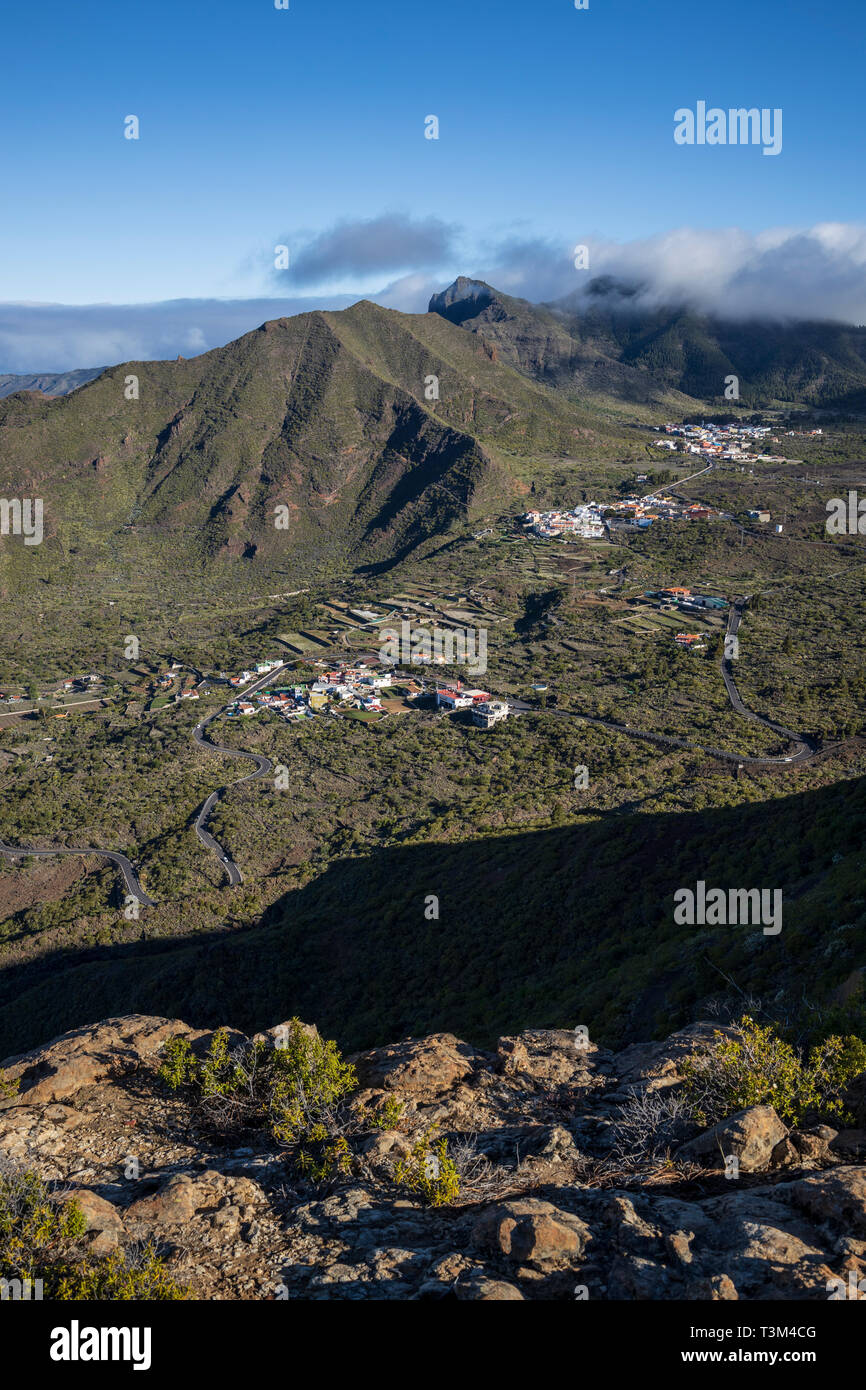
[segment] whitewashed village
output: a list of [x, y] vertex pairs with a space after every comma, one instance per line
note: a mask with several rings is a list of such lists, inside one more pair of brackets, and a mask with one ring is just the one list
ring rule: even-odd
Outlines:
[[[525, 533], [534, 538], [569, 540], [610, 538], [613, 532], [624, 529], [646, 530], [656, 521], [707, 521], [713, 518], [730, 520], [730, 515], [700, 503], [679, 501], [663, 488], [641, 495], [634, 494], [608, 502], [586, 501], [575, 506], [542, 511], [530, 508], [521, 518]], [[708, 468], [727, 464], [744, 466], [750, 462], [792, 462], [784, 457], [752, 450], [762, 448], [765, 439], [778, 443], [778, 437], [771, 435], [769, 426], [705, 423], [699, 424], [669, 424], [653, 427], [654, 432], [664, 431], [666, 437], [653, 441], [656, 447], [697, 456]], [[748, 519], [766, 525], [770, 520], [770, 512], [762, 508], [747, 511]], [[638, 473], [634, 481], [638, 484], [649, 481], [649, 475]], [[819, 428], [809, 433], [822, 434]]]
[[[492, 696], [489, 691], [465, 686], [461, 679], [443, 687], [434, 681], [432, 688], [405, 673], [394, 670], [378, 670], [367, 662], [357, 661], [321, 670], [310, 683], [285, 685], [256, 691], [248, 697], [241, 695], [224, 711], [228, 718], [251, 717], [263, 712], [273, 712], [289, 722], [314, 718], [319, 715], [340, 715], [354, 711], [384, 717], [389, 710], [383, 699], [396, 695], [393, 705], [410, 704], [429, 703], [432, 696], [433, 709], [444, 712], [469, 711], [472, 725], [486, 730], [503, 721], [510, 712], [509, 704]], [[257, 663], [255, 670], [246, 670], [229, 680], [230, 685], [241, 687], [252, 683], [262, 674], [282, 666], [278, 661]]]
[[706, 423], [699, 424], [666, 424], [662, 427], [654, 427], [654, 432], [664, 431], [666, 438], [654, 441], [655, 447], [686, 452], [710, 461], [715, 460], [727, 462], [770, 461], [785, 462], [784, 458], [762, 453], [752, 453], [753, 448], [761, 449], [768, 436], [771, 443], [779, 443], [778, 438], [772, 435], [770, 426]]

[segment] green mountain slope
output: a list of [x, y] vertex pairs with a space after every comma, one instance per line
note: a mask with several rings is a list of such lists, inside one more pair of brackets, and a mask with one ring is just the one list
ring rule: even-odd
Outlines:
[[[208, 939], [151, 941], [50, 957], [5, 970], [0, 978], [0, 1054], [24, 1049], [61, 1030], [116, 1013], [139, 1011], [184, 1017], [203, 1026], [223, 1021], [251, 1031], [290, 1015], [315, 1018], [346, 1047], [367, 1046], [398, 1036], [448, 1029], [483, 1044], [526, 1026], [587, 1026], [596, 1041], [629, 1042], [690, 1020], [697, 1005], [736, 989], [760, 998], [769, 1012], [788, 1017], [822, 1004], [866, 965], [866, 921], [862, 893], [866, 778], [772, 801], [691, 814], [608, 814], [589, 824], [444, 844], [407, 846], [338, 862], [312, 883], [286, 896], [256, 928]], [[760, 926], [682, 926], [673, 922], [674, 892], [701, 880], [709, 887], [782, 889], [782, 932], [765, 937]], [[431, 893], [439, 899], [439, 918], [428, 921], [424, 907]]]
[[[185, 565], [237, 560], [265, 562], [307, 578], [334, 565], [362, 566], [392, 561], [478, 513], [512, 501], [520, 491], [507, 459], [539, 451], [570, 455], [589, 445], [608, 455], [620, 446], [618, 433], [502, 363], [491, 348], [435, 315], [406, 316], [363, 301], [345, 312], [308, 314], [266, 323], [258, 330], [191, 361], [127, 363], [110, 369], [74, 394], [54, 401], [17, 394], [0, 401], [0, 494], [44, 498], [45, 542], [25, 550], [19, 537], [0, 540], [0, 579], [8, 595], [41, 578], [66, 583], [111, 556], [120, 575], [128, 564], [180, 572]], [[277, 507], [287, 508], [288, 529], [275, 525]]]

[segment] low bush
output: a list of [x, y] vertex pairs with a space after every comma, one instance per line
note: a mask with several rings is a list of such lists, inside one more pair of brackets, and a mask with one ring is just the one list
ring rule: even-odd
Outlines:
[[665, 1158], [694, 1132], [695, 1123], [688, 1101], [678, 1088], [666, 1088], [652, 1091], [635, 1090], [615, 1114], [611, 1123], [614, 1155], [623, 1163], [651, 1162]]
[[741, 1018], [735, 1037], [717, 1031], [713, 1045], [688, 1059], [684, 1065], [686, 1103], [693, 1118], [702, 1125], [712, 1125], [738, 1111], [755, 1105], [771, 1105], [783, 1120], [800, 1124], [808, 1115], [850, 1124], [843, 1097], [849, 1081], [866, 1069], [866, 1044], [859, 1036], [829, 1036], [803, 1054], [783, 1039], [772, 1025], [762, 1026], [747, 1014]]
[[432, 1140], [432, 1131], [428, 1131], [417, 1140], [407, 1158], [398, 1160], [394, 1171], [395, 1180], [411, 1192], [419, 1196], [429, 1205], [436, 1207], [452, 1203], [459, 1195], [460, 1184], [456, 1165], [448, 1155], [447, 1139]]
[[18, 1093], [20, 1089], [20, 1078], [7, 1078], [4, 1073], [0, 1070], [0, 1100], [9, 1100], [14, 1098]]
[[358, 1087], [354, 1067], [342, 1061], [335, 1043], [322, 1038], [295, 1018], [278, 1033], [275, 1044], [260, 1039], [231, 1050], [226, 1029], [214, 1032], [204, 1058], [198, 1059], [185, 1036], [176, 1037], [164, 1044], [159, 1076], [172, 1091], [190, 1090], [210, 1123], [225, 1133], [241, 1128], [265, 1128], [278, 1143], [290, 1148], [301, 1172], [317, 1181], [347, 1170], [349, 1151], [335, 1107]]
[[82, 1242], [87, 1225], [78, 1205], [50, 1188], [37, 1172], [4, 1161], [0, 1167], [0, 1298], [106, 1301], [125, 1300], [180, 1300], [188, 1297], [188, 1291], [171, 1277], [152, 1244], [127, 1250], [116, 1250], [102, 1259], [89, 1256]]

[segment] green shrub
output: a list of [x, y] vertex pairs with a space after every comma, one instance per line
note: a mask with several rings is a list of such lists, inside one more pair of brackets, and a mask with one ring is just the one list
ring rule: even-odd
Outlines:
[[189, 1298], [189, 1291], [171, 1277], [152, 1244], [148, 1243], [139, 1254], [116, 1250], [100, 1260], [85, 1260], [71, 1266], [61, 1266], [57, 1271], [56, 1285], [52, 1297], [65, 1300], [114, 1301], [181, 1301]]
[[0, 1072], [0, 1100], [8, 1100], [13, 1098], [18, 1094], [20, 1087], [20, 1078], [11, 1079], [7, 1078], [3, 1072]]
[[351, 1157], [348, 1142], [344, 1135], [331, 1132], [326, 1124], [318, 1123], [309, 1127], [304, 1137], [303, 1145], [299, 1145], [295, 1161], [300, 1172], [313, 1183], [323, 1183], [349, 1171]]
[[687, 1059], [683, 1067], [686, 1099], [693, 1117], [701, 1125], [711, 1125], [740, 1110], [757, 1105], [771, 1105], [783, 1120], [798, 1124], [810, 1113], [845, 1123], [852, 1122], [842, 1099], [847, 1084], [866, 1067], [866, 1044], [858, 1037], [829, 1036], [803, 1055], [781, 1037], [772, 1025], [762, 1026], [747, 1015], [741, 1018], [735, 1038], [717, 1032], [712, 1047]]
[[188, 1298], [188, 1291], [172, 1279], [152, 1244], [139, 1251], [116, 1250], [103, 1259], [89, 1256], [80, 1241], [87, 1229], [84, 1216], [74, 1200], [61, 1200], [36, 1172], [5, 1163], [0, 1170], [0, 1278], [9, 1281], [18, 1280], [40, 1288], [37, 1297], [64, 1300], [178, 1300]]
[[393, 1096], [388, 1096], [378, 1109], [371, 1109], [366, 1106], [359, 1106], [357, 1113], [358, 1120], [361, 1124], [368, 1125], [371, 1129], [388, 1130], [395, 1129], [403, 1119], [405, 1106], [404, 1102]]
[[459, 1178], [456, 1166], [448, 1156], [446, 1139], [442, 1138], [435, 1143], [431, 1142], [432, 1131], [428, 1131], [414, 1145], [408, 1158], [399, 1160], [395, 1166], [395, 1180], [405, 1186], [407, 1190], [418, 1195], [430, 1205], [436, 1207], [452, 1203], [459, 1195]]
[[0, 1174], [0, 1273], [5, 1279], [17, 1278], [33, 1280], [44, 1277], [44, 1267], [56, 1260], [58, 1253], [81, 1236], [85, 1230], [84, 1218], [74, 1202], [59, 1204], [37, 1172], [18, 1169], [9, 1164]]
[[203, 1060], [197, 1059], [185, 1037], [172, 1039], [163, 1046], [159, 1076], [173, 1090], [190, 1087], [208, 1119], [224, 1132], [243, 1127], [265, 1127], [279, 1143], [297, 1149], [295, 1157], [303, 1173], [317, 1176], [326, 1171], [330, 1177], [348, 1166], [348, 1146], [342, 1141], [333, 1108], [358, 1086], [354, 1067], [342, 1061], [335, 1043], [321, 1039], [315, 1031], [305, 1029], [298, 1019], [292, 1019], [273, 1045], [261, 1039], [231, 1050], [226, 1029], [214, 1032]]
[[162, 1050], [162, 1059], [159, 1074], [163, 1081], [173, 1090], [177, 1090], [181, 1085], [191, 1082], [195, 1075], [198, 1064], [187, 1038], [183, 1036], [176, 1036], [166, 1042]]
[[312, 1124], [320, 1123], [332, 1106], [356, 1089], [357, 1077], [354, 1067], [342, 1061], [335, 1042], [322, 1040], [317, 1033], [307, 1033], [298, 1019], [292, 1019], [286, 1036], [272, 1053], [274, 1082], [270, 1092], [269, 1103], [274, 1136], [286, 1143], [293, 1142], [304, 1134]]

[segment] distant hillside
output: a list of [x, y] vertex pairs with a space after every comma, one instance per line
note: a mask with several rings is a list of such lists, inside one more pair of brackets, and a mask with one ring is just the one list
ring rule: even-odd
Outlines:
[[683, 412], [695, 409], [694, 399], [678, 394], [667, 384], [648, 372], [619, 360], [618, 344], [581, 337], [551, 306], [537, 305], [502, 293], [485, 284], [461, 277], [445, 291], [431, 298], [429, 310], [494, 344], [500, 360], [548, 386], [576, 400], [626, 404]]
[[501, 358], [532, 377], [579, 400], [596, 393], [639, 404], [662, 404], [685, 396], [693, 405], [724, 404], [725, 377], [738, 376], [741, 402], [748, 406], [767, 406], [781, 401], [844, 409], [861, 409], [866, 380], [866, 329], [835, 323], [796, 322], [792, 323], [740, 322], [709, 318], [682, 308], [641, 309], [628, 289], [607, 279], [593, 282], [588, 298], [571, 298], [539, 306], [503, 294], [488, 285], [460, 277], [448, 290], [431, 298], [430, 310], [495, 344]]
[[0, 398], [22, 391], [39, 392], [49, 397], [65, 396], [100, 375], [106, 369], [101, 367], [94, 369], [81, 369], [58, 373], [40, 373], [20, 375], [0, 374]]
[[[507, 459], [542, 452], [573, 456], [592, 448], [607, 455], [623, 446], [615, 430], [497, 360], [495, 350], [436, 315], [405, 315], [363, 301], [347, 310], [271, 321], [234, 342], [189, 361], [128, 363], [110, 368], [76, 393], [55, 401], [17, 395], [0, 402], [0, 481], [4, 494], [44, 497], [46, 541], [26, 554], [12, 539], [0, 543], [0, 580], [5, 560], [58, 579], [58, 555], [73, 575], [94, 562], [101, 539], [113, 554], [133, 553], [139, 571], [148, 547], [167, 546], [169, 567], [227, 559], [290, 564], [305, 578], [335, 563], [353, 566], [387, 564], [473, 516], [523, 496]], [[288, 508], [288, 529], [275, 528], [275, 508]], [[128, 378], [137, 379], [138, 399], [126, 399]]]
[[[372, 1046], [395, 1036], [451, 1029], [481, 1045], [530, 1024], [570, 1028], [583, 1022], [596, 1042], [619, 1045], [688, 1021], [708, 999], [743, 990], [791, 1021], [866, 972], [866, 921], [862, 892], [866, 778], [769, 801], [693, 814], [608, 814], [590, 823], [534, 832], [486, 836], [459, 843], [412, 844], [340, 861], [274, 906], [256, 928], [227, 934], [145, 941], [57, 954], [7, 968], [0, 977], [0, 1055], [36, 1044], [62, 1029], [89, 1023], [110, 1012], [184, 1013], [196, 1025], [213, 1026], [226, 1018], [245, 1030], [268, 1026], [291, 1013], [317, 1018], [346, 1047]], [[700, 880], [709, 886], [782, 889], [782, 932], [764, 937], [760, 926], [684, 926], [673, 923], [674, 893]], [[424, 917], [428, 894], [438, 897], [439, 918]]]

